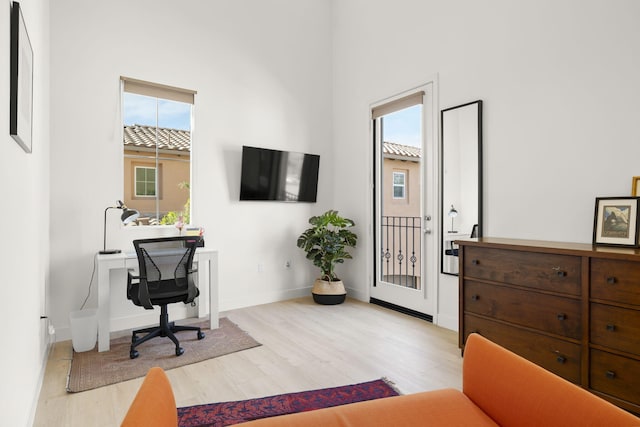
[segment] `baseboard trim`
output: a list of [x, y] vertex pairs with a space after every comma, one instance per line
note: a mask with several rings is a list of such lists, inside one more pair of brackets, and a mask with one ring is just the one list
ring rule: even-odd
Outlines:
[[459, 318], [441, 314], [439, 314], [437, 318], [437, 325], [444, 328], [457, 332], [458, 332], [459, 328]]
[[242, 308], [249, 307], [303, 297], [307, 297], [311, 298], [311, 286], [299, 288], [279, 291], [274, 292], [254, 293], [250, 295], [244, 295], [239, 298], [228, 298], [220, 301], [219, 306], [219, 312], [223, 312]]
[[399, 312], [405, 314], [425, 320], [433, 324], [433, 316], [410, 309], [391, 303], [374, 298], [370, 298], [369, 301], [370, 303]]
[[50, 334], [48, 328], [50, 324], [49, 319], [44, 322], [46, 329], [42, 333], [44, 348], [42, 356], [40, 370], [37, 381], [35, 392], [32, 400], [29, 417], [28, 425], [33, 425], [35, 421], [40, 395], [44, 382], [47, 364], [55, 342], [55, 334]]

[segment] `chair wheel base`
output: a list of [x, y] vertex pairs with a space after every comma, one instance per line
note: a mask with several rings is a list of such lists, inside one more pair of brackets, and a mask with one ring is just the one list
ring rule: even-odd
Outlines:
[[176, 356], [179, 356], [183, 354], [184, 353], [184, 349], [180, 347], [177, 347], [175, 352]]
[[198, 331], [197, 335], [197, 339], [200, 340], [204, 339], [205, 338], [205, 334], [201, 331]]
[[139, 352], [135, 350], [131, 350], [133, 351], [130, 351], [130, 359], [134, 359], [138, 357], [139, 356]]

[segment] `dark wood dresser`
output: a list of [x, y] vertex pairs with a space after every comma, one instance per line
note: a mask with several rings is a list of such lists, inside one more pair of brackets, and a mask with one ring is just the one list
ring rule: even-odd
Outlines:
[[640, 250], [579, 244], [494, 238], [459, 240], [460, 284], [460, 346], [463, 350], [467, 335], [476, 332], [629, 411], [640, 413]]

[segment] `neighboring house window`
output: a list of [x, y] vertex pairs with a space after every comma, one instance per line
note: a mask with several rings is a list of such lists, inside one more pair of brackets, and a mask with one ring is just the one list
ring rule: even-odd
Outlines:
[[123, 123], [124, 203], [130, 208], [140, 211], [139, 225], [164, 225], [173, 224], [179, 220], [187, 224], [191, 222], [190, 214], [191, 164], [192, 141], [191, 136], [192, 112], [195, 95], [195, 91], [178, 88], [122, 77], [121, 82], [122, 91]]
[[156, 167], [145, 167], [135, 166], [135, 197], [156, 197]]
[[406, 196], [406, 172], [399, 172], [393, 171], [393, 199], [404, 199]]

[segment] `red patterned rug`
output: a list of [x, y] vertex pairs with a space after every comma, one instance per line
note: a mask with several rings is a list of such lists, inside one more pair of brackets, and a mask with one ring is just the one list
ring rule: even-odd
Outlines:
[[221, 427], [257, 419], [324, 408], [375, 399], [400, 395], [395, 389], [385, 378], [373, 381], [351, 385], [279, 395], [241, 401], [216, 403], [178, 408], [179, 427]]

